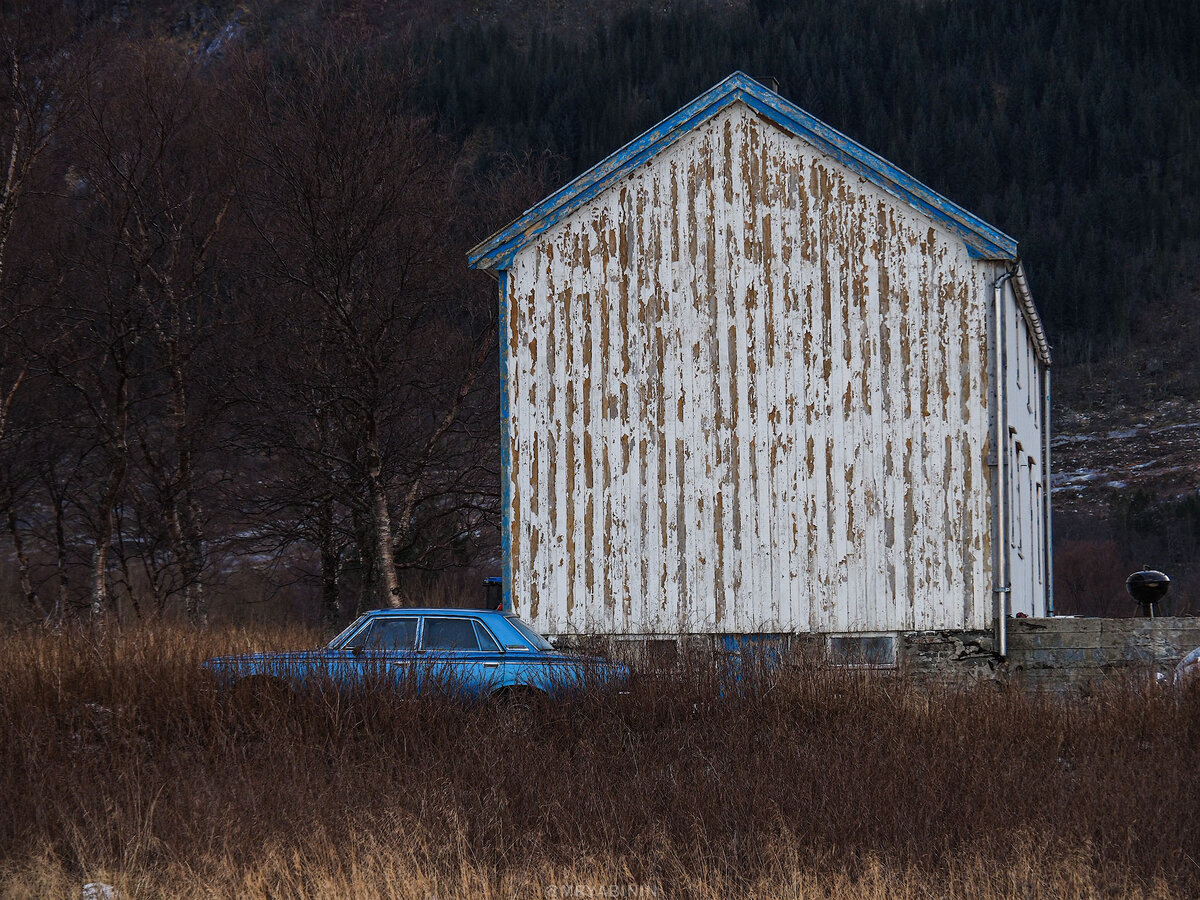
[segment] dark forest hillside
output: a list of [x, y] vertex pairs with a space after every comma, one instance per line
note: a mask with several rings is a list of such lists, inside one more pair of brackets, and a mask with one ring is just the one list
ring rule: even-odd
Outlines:
[[1049, 3], [1040, 0], [877, 3], [872, 0], [810, 0], [800, 3], [762, 1], [743, 8], [652, 11], [648, 6], [619, 15], [582, 39], [480, 26], [452, 28], [431, 40], [424, 61], [426, 99], [444, 126], [460, 139], [513, 151], [549, 148], [564, 158], [564, 174], [575, 174], [737, 68], [764, 80], [776, 77], [782, 94], [1019, 239], [1039, 303], [1060, 352], [1073, 359], [1125, 337], [1137, 310], [1167, 295], [1200, 235], [1200, 7], [1163, 0], [1134, 5], [1116, 1]]

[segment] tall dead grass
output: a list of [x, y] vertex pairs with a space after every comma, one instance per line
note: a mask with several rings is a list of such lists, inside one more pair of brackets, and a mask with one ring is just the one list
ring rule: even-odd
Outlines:
[[710, 667], [697, 663], [678, 678], [640, 680], [628, 696], [593, 694], [523, 719], [500, 706], [431, 698], [403, 702], [385, 689], [363, 696], [295, 696], [267, 705], [213, 693], [198, 664], [210, 654], [311, 645], [318, 639], [306, 631], [230, 630], [204, 633], [156, 627], [96, 639], [84, 634], [11, 633], [0, 638], [0, 897], [78, 897], [84, 881], [113, 882], [125, 897], [919, 897], [1180, 897], [1200, 894], [1200, 696], [1121, 687], [1085, 703], [988, 690], [930, 692], [875, 673], [824, 669], [805, 661], [768, 675], [749, 669], [736, 685], [721, 685]]

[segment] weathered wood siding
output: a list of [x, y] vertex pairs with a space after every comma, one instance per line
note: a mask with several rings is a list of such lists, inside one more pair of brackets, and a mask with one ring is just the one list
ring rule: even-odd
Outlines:
[[721, 112], [538, 237], [514, 258], [507, 280], [512, 589], [514, 609], [546, 634], [879, 630], [989, 627], [992, 615], [988, 440], [988, 324], [995, 264], [972, 260], [960, 238], [738, 103]]
[[1047, 615], [1046, 597], [1049, 561], [1046, 552], [1047, 531], [1043, 507], [1046, 478], [1043, 431], [1045, 423], [1043, 366], [1038, 358], [1027, 320], [1022, 313], [1012, 283], [1007, 282], [1004, 289], [1004, 317], [1001, 345], [1004, 349], [1007, 445], [1007, 548], [1009, 564], [1009, 613], [1039, 617]]

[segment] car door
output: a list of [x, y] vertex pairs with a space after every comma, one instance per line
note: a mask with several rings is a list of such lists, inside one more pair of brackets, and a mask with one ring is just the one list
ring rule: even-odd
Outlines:
[[425, 615], [423, 619], [420, 641], [421, 669], [422, 684], [427, 679], [447, 692], [472, 696], [486, 695], [500, 684], [503, 674], [503, 651], [485, 626], [477, 618], [465, 616], [443, 616]]
[[395, 680], [405, 685], [414, 677], [413, 666], [416, 654], [419, 618], [415, 616], [380, 616], [370, 620], [337, 651], [333, 666], [335, 680], [368, 683], [382, 679]]

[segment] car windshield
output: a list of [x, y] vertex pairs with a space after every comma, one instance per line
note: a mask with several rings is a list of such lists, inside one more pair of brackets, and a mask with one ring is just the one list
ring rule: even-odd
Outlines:
[[549, 651], [554, 649], [552, 644], [515, 616], [509, 616], [508, 620], [512, 626], [518, 630], [521, 634], [535, 649], [543, 651]]
[[367, 617], [364, 615], [358, 617], [353, 621], [340, 633], [329, 642], [327, 646], [328, 649], [337, 649], [359, 628]]

